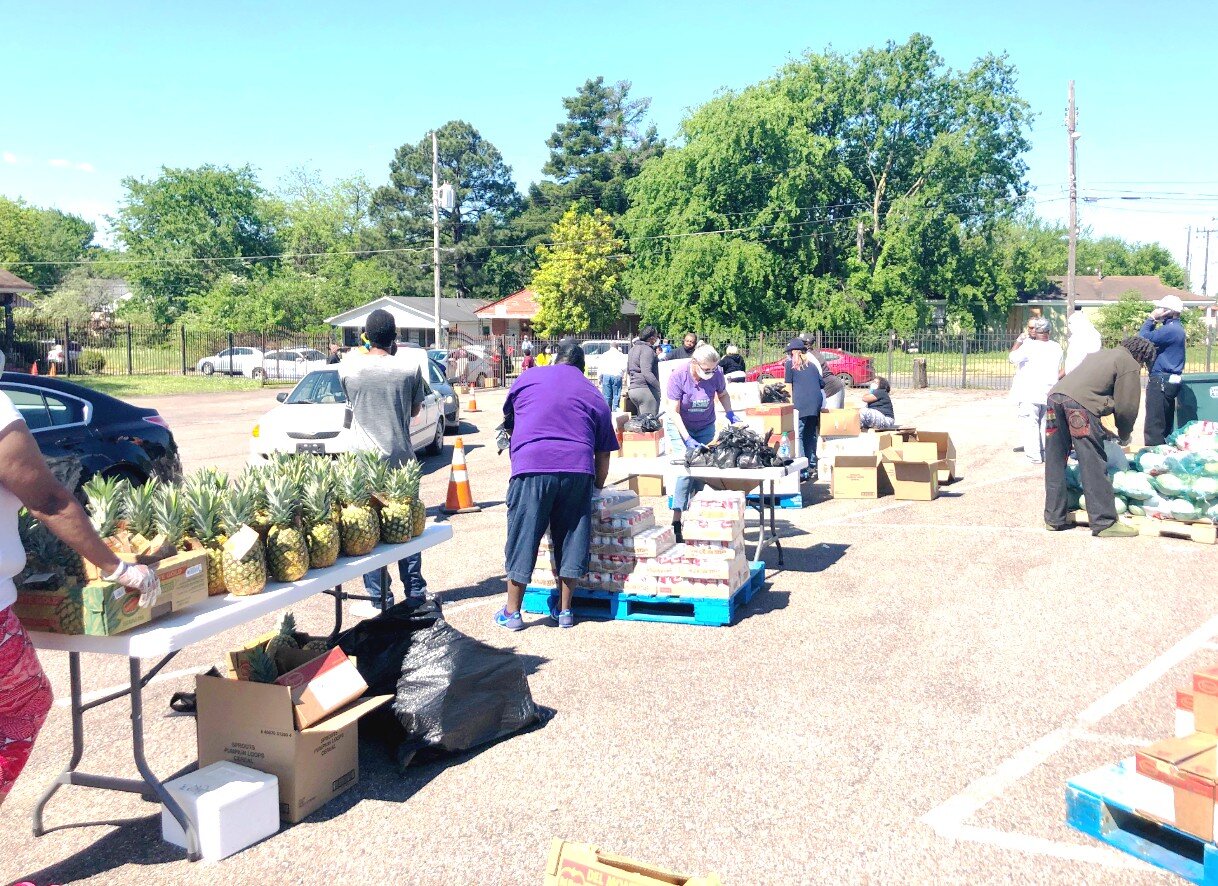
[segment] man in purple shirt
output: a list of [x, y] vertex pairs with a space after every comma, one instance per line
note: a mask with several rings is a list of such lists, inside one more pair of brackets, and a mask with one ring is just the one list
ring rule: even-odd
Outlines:
[[495, 615], [496, 624], [513, 631], [525, 627], [520, 613], [525, 588], [536, 566], [539, 544], [548, 529], [551, 535], [553, 560], [558, 566], [561, 606], [551, 606], [551, 616], [563, 629], [574, 626], [571, 604], [576, 582], [588, 572], [591, 530], [591, 502], [593, 490], [602, 488], [608, 473], [610, 454], [619, 448], [610, 412], [602, 395], [584, 375], [584, 352], [573, 340], [561, 341], [552, 365], [536, 367], [516, 380], [504, 405], [505, 425], [511, 434], [510, 455], [513, 466], [507, 494], [508, 532], [506, 547], [507, 605]]

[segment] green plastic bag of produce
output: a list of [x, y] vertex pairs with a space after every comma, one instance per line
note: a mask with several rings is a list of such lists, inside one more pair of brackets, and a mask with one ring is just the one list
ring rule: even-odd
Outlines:
[[1218, 524], [1218, 503], [1209, 507], [1205, 512], [1205, 516], [1213, 522]]
[[1118, 515], [1126, 514], [1128, 510], [1128, 505], [1124, 498], [1118, 495], [1115, 499], [1115, 508]]
[[1168, 502], [1172, 518], [1178, 520], [1196, 520], [1201, 518], [1204, 512], [1202, 508], [1196, 503], [1183, 498], [1175, 498]]
[[1139, 504], [1132, 502], [1130, 502], [1128, 506], [1128, 513], [1134, 516], [1144, 517], [1146, 513], [1144, 508]]
[[1192, 480], [1188, 490], [1188, 497], [1195, 501], [1202, 502], [1211, 502], [1218, 498], [1218, 477], [1207, 476], [1203, 475]]
[[1157, 474], [1151, 478], [1151, 484], [1164, 498], [1177, 498], [1183, 496], [1189, 484], [1189, 480], [1170, 473]]
[[1134, 463], [1141, 472], [1151, 474], [1158, 474], [1166, 471], [1166, 455], [1159, 451], [1162, 447], [1154, 447], [1141, 449], [1134, 458]]
[[1177, 452], [1166, 457], [1165, 464], [1168, 470], [1178, 476], [1199, 476], [1204, 473], [1207, 461], [1203, 454], [1192, 452]]
[[1078, 463], [1072, 462], [1066, 464], [1065, 473], [1065, 478], [1068, 489], [1081, 490], [1082, 486]]
[[1069, 510], [1079, 510], [1081, 507], [1082, 496], [1077, 489], [1068, 489], [1067, 492]]
[[1155, 489], [1152, 485], [1150, 477], [1143, 473], [1131, 471], [1120, 474], [1121, 482], [1120, 490], [1126, 497], [1134, 500], [1143, 501], [1157, 495]]

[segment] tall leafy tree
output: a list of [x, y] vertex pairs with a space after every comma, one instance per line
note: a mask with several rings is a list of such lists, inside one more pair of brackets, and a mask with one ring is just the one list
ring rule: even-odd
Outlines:
[[[497, 297], [499, 293], [491, 276], [493, 247], [501, 244], [504, 224], [519, 211], [522, 201], [499, 150], [465, 121], [450, 121], [437, 130], [440, 181], [454, 185], [455, 208], [441, 211], [442, 277], [450, 295]], [[387, 255], [384, 260], [397, 276], [402, 291], [423, 294], [431, 290], [432, 257], [424, 248], [432, 244], [432, 142], [429, 134], [416, 143], [401, 145], [390, 164], [390, 182], [374, 192], [372, 210], [380, 245], [394, 249], [419, 250]]]
[[537, 293], [538, 310], [534, 325], [540, 335], [547, 336], [608, 328], [621, 313], [622, 292], [619, 284], [625, 265], [624, 244], [615, 236], [609, 215], [598, 208], [588, 213], [572, 205], [551, 232], [552, 243], [538, 248], [538, 267], [530, 286]]
[[278, 247], [275, 231], [279, 209], [259, 183], [252, 167], [231, 168], [206, 165], [193, 169], [162, 168], [161, 175], [149, 180], [128, 177], [122, 183], [127, 192], [112, 222], [118, 241], [125, 249], [123, 271], [142, 304], [156, 322], [170, 322], [185, 311], [191, 298], [205, 292], [226, 274], [244, 278], [252, 276], [257, 257], [276, 254]]
[[775, 77], [740, 92], [723, 94], [692, 113], [681, 128], [685, 144], [648, 163], [628, 188], [633, 203], [623, 222], [635, 259], [628, 286], [650, 319], [681, 315], [706, 332], [748, 333], [768, 325], [911, 328], [929, 317], [928, 299], [945, 299], [954, 318], [967, 326], [1010, 303], [1017, 293], [1008, 264], [1001, 260], [1000, 225], [1018, 209], [1024, 196], [1027, 106], [1015, 91], [1015, 71], [1003, 57], [986, 56], [964, 71], [948, 69], [927, 38], [916, 34], [906, 42], [845, 56], [830, 52], [809, 55], [782, 68]]
[[90, 256], [95, 226], [79, 217], [51, 208], [41, 208], [0, 197], [0, 264], [41, 291], [47, 292], [59, 285], [77, 264]]

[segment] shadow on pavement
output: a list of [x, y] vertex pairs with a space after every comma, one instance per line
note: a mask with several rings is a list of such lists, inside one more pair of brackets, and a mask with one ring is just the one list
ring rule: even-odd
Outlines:
[[506, 577], [502, 575], [488, 578], [475, 585], [442, 592], [438, 597], [443, 608], [457, 602], [487, 597], [502, 596], [506, 594]]
[[[116, 829], [64, 860], [20, 878], [35, 883], [71, 883], [102, 875], [111, 870], [128, 865], [159, 865], [185, 860], [185, 851], [161, 840], [161, 816], [159, 811], [146, 817], [115, 822], [85, 822], [59, 826], [53, 830], [62, 830], [68, 827], [85, 827], [101, 825], [119, 825]], [[149, 882], [161, 881], [161, 876], [151, 876]]]

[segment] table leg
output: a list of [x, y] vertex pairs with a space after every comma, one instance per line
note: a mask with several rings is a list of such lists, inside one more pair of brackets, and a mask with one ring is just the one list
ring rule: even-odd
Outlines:
[[778, 551], [778, 564], [780, 567], [784, 565], [783, 558], [783, 552], [780, 538], [777, 532], [776, 523], [777, 496], [775, 490], [775, 481], [771, 480], [769, 483], [769, 507], [770, 529], [771, 537]]
[[164, 788], [162, 784], [152, 772], [146, 760], [144, 750], [142, 696], [143, 686], [139, 658], [129, 658], [133, 758], [138, 771], [146, 783], [169, 812], [182, 826], [187, 845], [187, 856], [190, 861], [197, 861], [200, 857], [198, 834], [194, 824], [184, 812], [178, 803]]
[[326, 592], [333, 596], [335, 603], [335, 614], [334, 627], [330, 637], [330, 642], [333, 643], [337, 638], [341, 632], [343, 619], [343, 609], [344, 595], [341, 586], [337, 586], [333, 590]]
[[[381, 598], [380, 603], [382, 612], [386, 611], [389, 607], [388, 601], [390, 592], [390, 576], [388, 563], [381, 568]], [[404, 594], [409, 597], [409, 588], [404, 588]]]
[[43, 814], [46, 805], [61, 786], [71, 783], [71, 776], [83, 758], [84, 745], [83, 734], [83, 712], [81, 684], [80, 652], [69, 652], [70, 692], [72, 731], [72, 755], [67, 766], [48, 787], [35, 805], [33, 813], [33, 833], [37, 838], [45, 833]]

